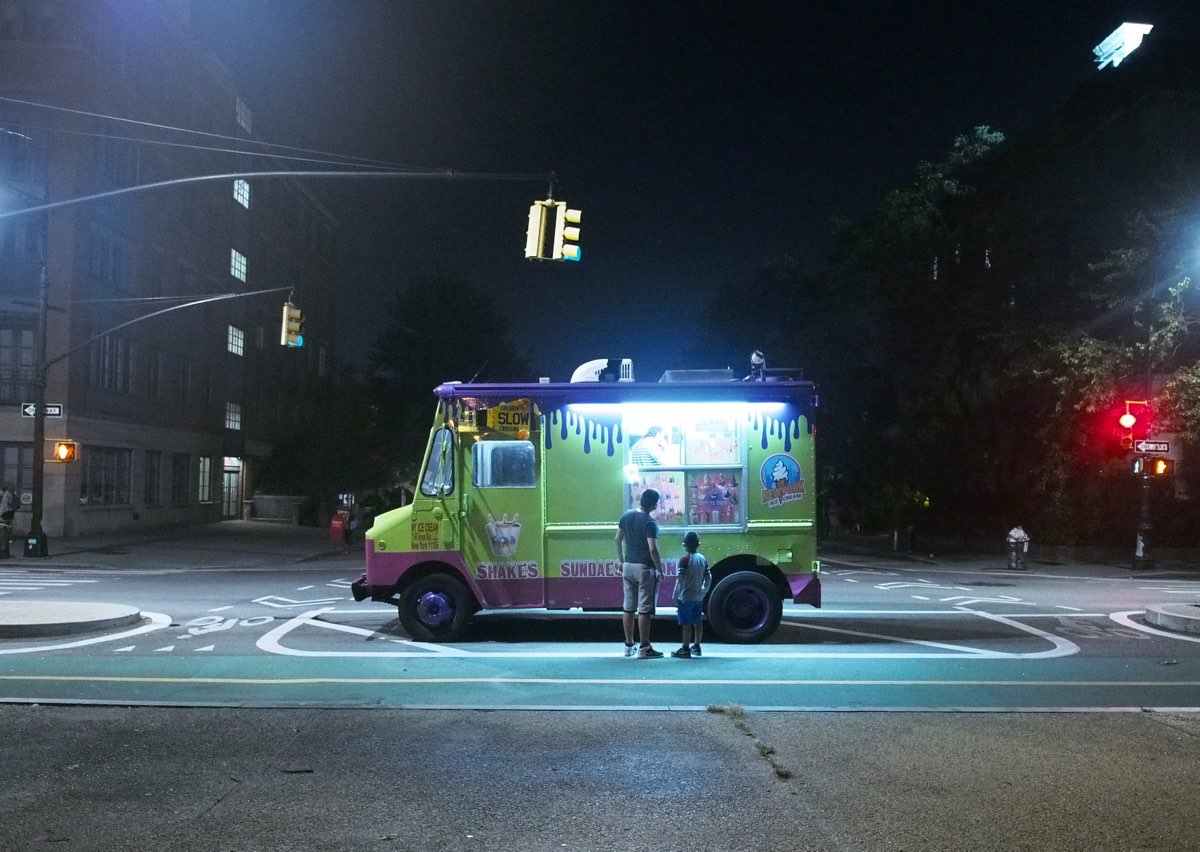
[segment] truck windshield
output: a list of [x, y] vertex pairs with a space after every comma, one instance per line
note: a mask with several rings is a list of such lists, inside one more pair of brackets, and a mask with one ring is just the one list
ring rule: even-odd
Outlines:
[[432, 441], [430, 454], [421, 486], [421, 493], [426, 496], [435, 496], [452, 493], [454, 485], [453, 464], [454, 456], [453, 433], [450, 428], [443, 426], [438, 429]]

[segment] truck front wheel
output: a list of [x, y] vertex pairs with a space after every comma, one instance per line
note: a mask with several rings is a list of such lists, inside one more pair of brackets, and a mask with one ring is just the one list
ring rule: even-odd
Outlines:
[[718, 636], [724, 641], [737, 644], [759, 643], [771, 636], [782, 619], [782, 600], [778, 591], [767, 577], [751, 571], [740, 571], [729, 575], [716, 584], [710, 596], [707, 617]]
[[398, 606], [400, 623], [412, 638], [419, 641], [446, 642], [455, 640], [461, 636], [472, 613], [470, 592], [460, 581], [450, 575], [438, 573], [421, 578], [408, 587], [401, 596]]

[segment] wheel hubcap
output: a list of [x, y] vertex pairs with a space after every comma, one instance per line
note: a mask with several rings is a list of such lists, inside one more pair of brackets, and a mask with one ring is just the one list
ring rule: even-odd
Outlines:
[[440, 627], [451, 621], [454, 616], [454, 604], [444, 593], [430, 591], [424, 593], [418, 598], [416, 606], [416, 614], [421, 623], [432, 628]]
[[735, 630], [751, 632], [759, 630], [766, 626], [770, 610], [770, 603], [766, 595], [758, 589], [750, 588], [738, 588], [727, 596], [724, 608], [725, 621]]

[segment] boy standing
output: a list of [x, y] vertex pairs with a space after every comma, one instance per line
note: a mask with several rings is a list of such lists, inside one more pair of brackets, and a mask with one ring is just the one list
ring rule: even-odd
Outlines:
[[695, 531], [688, 531], [683, 540], [686, 553], [680, 560], [674, 595], [677, 608], [677, 619], [682, 631], [682, 646], [670, 655], [675, 658], [701, 657], [701, 643], [703, 628], [703, 600], [711, 584], [711, 574], [706, 558], [698, 552], [700, 541]]

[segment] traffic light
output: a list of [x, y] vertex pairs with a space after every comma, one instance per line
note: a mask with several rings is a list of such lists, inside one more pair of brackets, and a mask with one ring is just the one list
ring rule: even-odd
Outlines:
[[77, 444], [73, 441], [55, 441], [53, 451], [53, 460], [57, 462], [68, 462], [76, 460], [77, 456]]
[[[581, 220], [581, 211], [567, 208], [566, 203], [549, 199], [536, 201], [532, 204], [529, 211], [525, 252], [525, 258], [539, 260], [564, 260], [579, 261], [581, 254], [578, 244], [580, 230], [577, 226]], [[546, 245], [547, 227], [547, 218], [552, 208], [556, 219], [549, 252]]]
[[1150, 460], [1149, 465], [1149, 473], [1153, 476], [1170, 476], [1174, 475], [1174, 461], [1170, 459], [1161, 457], [1155, 457]]
[[578, 244], [580, 237], [580, 229], [574, 226], [581, 222], [581, 210], [568, 209], [564, 202], [558, 202], [557, 206], [554, 239], [554, 249], [553, 258], [562, 260], [579, 261], [581, 256], [581, 250]]
[[303, 330], [303, 318], [301, 310], [289, 301], [284, 303], [283, 308], [281, 334], [281, 345], [296, 347], [304, 346]]

